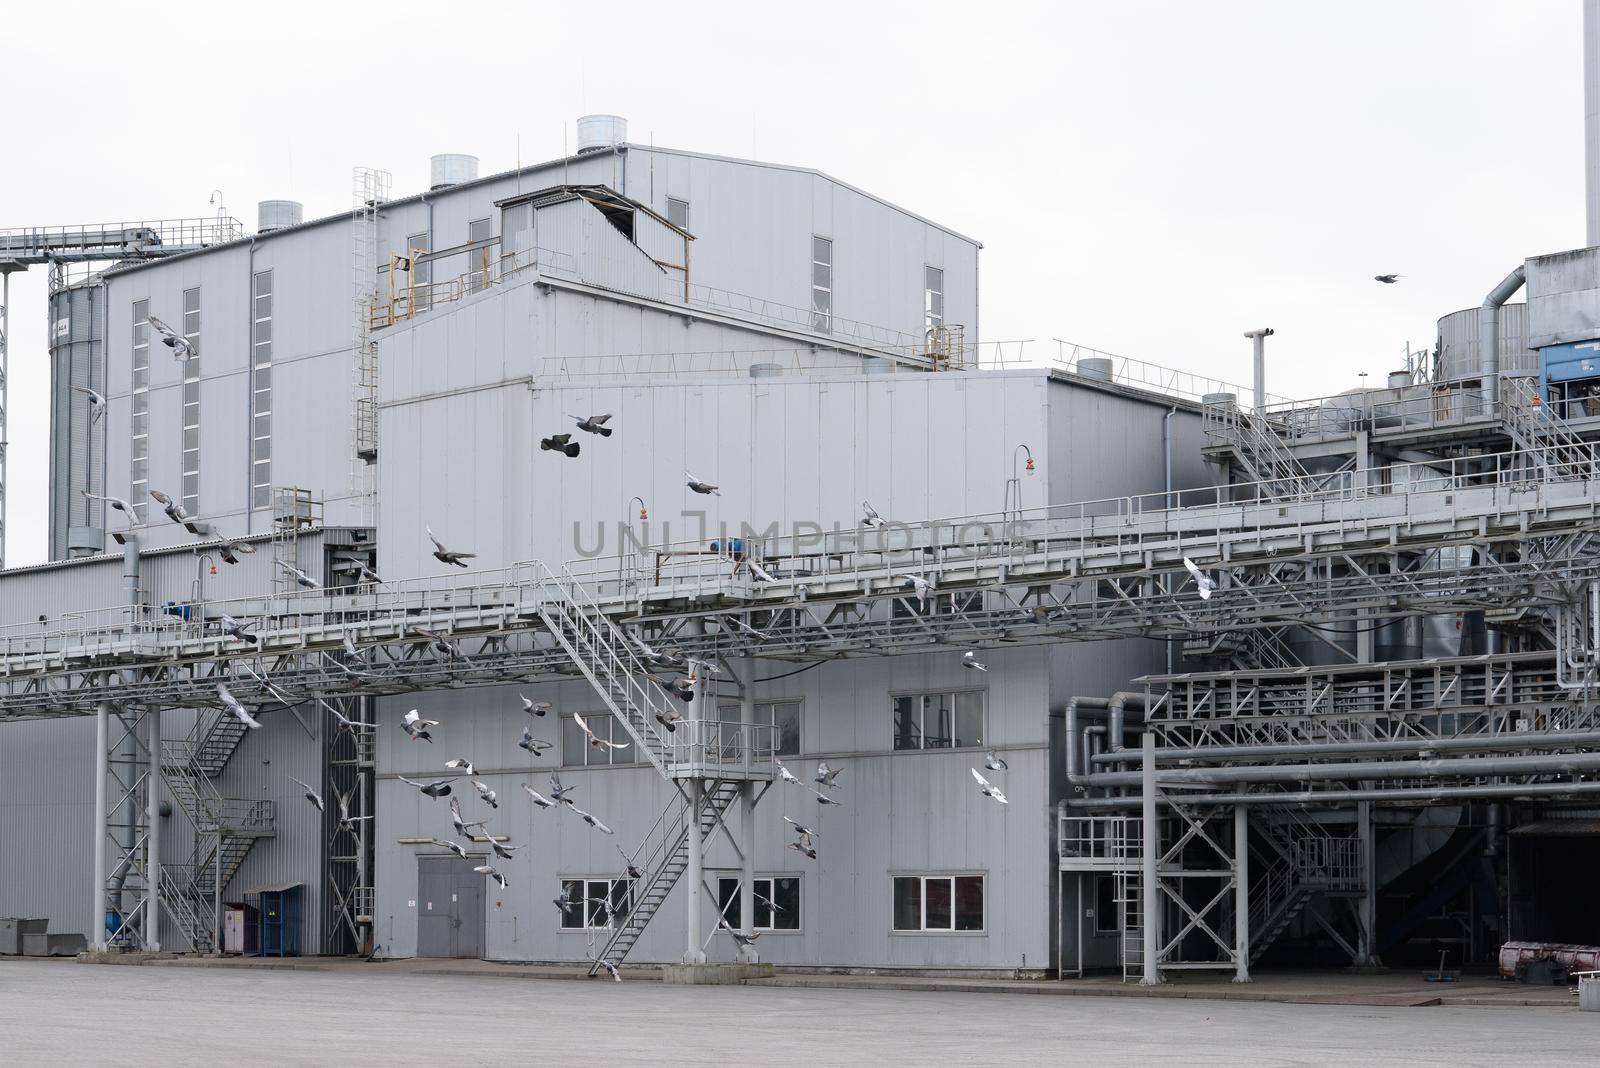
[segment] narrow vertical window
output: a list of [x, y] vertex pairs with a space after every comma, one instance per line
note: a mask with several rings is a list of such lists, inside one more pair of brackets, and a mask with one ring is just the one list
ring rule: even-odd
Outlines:
[[689, 201], [668, 197], [666, 204], [666, 215], [669, 223], [686, 231], [689, 229]]
[[265, 508], [271, 506], [272, 486], [272, 370], [273, 348], [273, 271], [255, 273], [253, 280], [253, 346], [251, 367], [252, 385], [252, 508]]
[[[490, 271], [486, 265], [490, 262], [488, 248], [475, 248], [467, 252], [467, 279], [466, 288], [469, 293], [487, 288], [490, 280]], [[487, 217], [468, 221], [468, 244], [487, 241], [493, 236], [491, 219]]]
[[831, 239], [814, 236], [812, 240], [812, 328], [822, 331], [831, 331], [833, 307], [832, 303], [833, 283], [833, 256]]
[[132, 304], [132, 370], [130, 468], [130, 497], [136, 523], [144, 523], [146, 518], [149, 482], [148, 478], [150, 335], [148, 300], [140, 300]]
[[925, 312], [925, 328], [931, 330], [944, 324], [944, 281], [942, 269], [926, 265], [924, 298]]
[[182, 427], [182, 506], [190, 515], [197, 515], [199, 511], [200, 427], [200, 288], [184, 290], [182, 330], [184, 338], [190, 343], [189, 355], [183, 362]]
[[[432, 263], [413, 263], [411, 267], [411, 283], [415, 293], [415, 306], [410, 310], [414, 312], [424, 310], [430, 306], [430, 291], [432, 279]], [[413, 257], [419, 252], [431, 252], [429, 234], [425, 231], [408, 236], [405, 253], [406, 257]]]

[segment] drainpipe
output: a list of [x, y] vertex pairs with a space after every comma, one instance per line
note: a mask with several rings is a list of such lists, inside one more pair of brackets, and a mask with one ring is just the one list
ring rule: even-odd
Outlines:
[[1479, 341], [1480, 370], [1483, 380], [1483, 394], [1486, 405], [1492, 406], [1498, 398], [1499, 354], [1499, 308], [1524, 285], [1526, 274], [1524, 265], [1519, 265], [1486, 296], [1480, 310]]
[[1080, 768], [1080, 735], [1078, 724], [1080, 714], [1103, 713], [1110, 703], [1104, 699], [1074, 696], [1069, 701], [1066, 709], [1064, 729], [1066, 738], [1067, 780], [1069, 785], [1080, 788], [1088, 786], [1087, 763]]
[[[1163, 418], [1162, 433], [1164, 460], [1164, 508], [1173, 508], [1173, 488], [1172, 434], [1171, 426], [1178, 409], [1173, 405]], [[1176, 639], [1169, 638], [1165, 643], [1166, 671], [1169, 675], [1175, 673], [1177, 645]], [[1171, 597], [1174, 591], [1175, 575], [1169, 573], [1163, 581], [1167, 596]]]

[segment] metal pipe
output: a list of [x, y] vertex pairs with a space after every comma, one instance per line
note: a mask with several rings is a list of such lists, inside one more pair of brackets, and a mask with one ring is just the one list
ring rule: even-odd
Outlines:
[[687, 830], [689, 848], [686, 895], [687, 920], [687, 946], [682, 962], [690, 965], [706, 963], [702, 941], [701, 907], [704, 876], [703, 850], [704, 844], [700, 817], [704, 793], [704, 780], [696, 778], [689, 781], [691, 803]]
[[1480, 372], [1483, 378], [1483, 394], [1487, 404], [1494, 404], [1498, 395], [1499, 357], [1499, 309], [1525, 282], [1525, 266], [1520, 264], [1485, 297], [1480, 310], [1479, 335]]
[[1156, 783], [1155, 736], [1147, 731], [1142, 738], [1143, 763], [1141, 799], [1142, 819], [1142, 864], [1141, 887], [1142, 904], [1143, 972], [1140, 985], [1155, 985], [1162, 982], [1158, 964], [1160, 897], [1157, 866], [1159, 847]]
[[[1600, 752], [1535, 756], [1446, 758], [1409, 761], [1381, 761], [1212, 768], [1183, 768], [1162, 770], [1161, 782], [1168, 785], [1337, 781], [1407, 778], [1442, 778], [1463, 775], [1479, 777], [1492, 775], [1547, 774], [1600, 770]], [[1091, 775], [1088, 781], [1095, 786], [1115, 786], [1134, 785], [1142, 781], [1142, 772], [1114, 772]]]
[[[1566, 783], [1514, 784], [1496, 784], [1427, 788], [1390, 788], [1367, 790], [1354, 789], [1292, 792], [1261, 791], [1214, 794], [1183, 794], [1184, 805], [1209, 806], [1244, 804], [1307, 805], [1330, 805], [1369, 801], [1390, 801], [1410, 803], [1430, 803], [1449, 800], [1534, 797], [1600, 794], [1600, 781], [1591, 780]], [[1067, 804], [1075, 809], [1095, 811], [1132, 808], [1140, 804], [1140, 798], [1132, 795], [1109, 795], [1104, 797], [1067, 799]]]
[[161, 708], [156, 706], [148, 709], [145, 715], [148, 744], [148, 765], [146, 799], [146, 875], [147, 879], [145, 921], [143, 930], [145, 950], [160, 952], [160, 886], [162, 873], [160, 819], [161, 751]]
[[91, 927], [91, 948], [98, 952], [106, 949], [107, 887], [106, 850], [108, 813], [106, 783], [109, 771], [109, 706], [101, 701], [96, 710], [96, 768], [94, 802], [93, 861], [93, 923]]
[[[1172, 421], [1178, 410], [1174, 404], [1163, 418], [1162, 431], [1164, 466], [1164, 491], [1163, 506], [1170, 509], [1173, 505], [1173, 498]], [[1165, 644], [1166, 673], [1170, 675], [1176, 673], [1177, 645], [1178, 639], [1168, 638]], [[1174, 593], [1176, 577], [1174, 573], [1168, 573], [1162, 580], [1166, 592], [1169, 597]]]
[[1600, 0], [1585, 0], [1583, 25], [1584, 47], [1585, 151], [1586, 173], [1586, 245], [1592, 246], [1600, 245]]
[[137, 607], [142, 604], [140, 540], [138, 535], [131, 530], [124, 536], [122, 578], [124, 603], [131, 606], [132, 621], [136, 621], [139, 614]]
[[1235, 974], [1232, 981], [1236, 983], [1247, 983], [1251, 981], [1249, 971], [1250, 949], [1250, 936], [1248, 810], [1243, 804], [1234, 807], [1235, 899]]
[[1128, 691], [1120, 691], [1113, 694], [1108, 703], [1108, 743], [1112, 751], [1123, 750], [1126, 713], [1130, 704], [1137, 715], [1139, 725], [1143, 725], [1144, 720], [1143, 713], [1146, 699], [1143, 693]]
[[1276, 332], [1270, 328], [1262, 328], [1245, 333], [1244, 337], [1253, 341], [1254, 395], [1254, 411], [1260, 414], [1266, 406], [1266, 395], [1264, 383], [1264, 339]]
[[[1396, 739], [1373, 741], [1282, 745], [1226, 746], [1158, 750], [1158, 762], [1230, 761], [1347, 754], [1408, 753], [1542, 749], [1593, 746], [1600, 746], [1600, 731], [1569, 731], [1538, 734], [1434, 739]], [[1093, 764], [1128, 764], [1141, 759], [1135, 752], [1097, 754], [1092, 759]]]
[[[747, 940], [755, 937], [755, 785], [752, 780], [741, 784], [741, 847], [742, 857], [740, 886], [741, 904], [741, 933]], [[740, 711], [747, 749], [753, 745], [755, 734], [755, 699], [756, 661], [747, 656], [740, 698]], [[739, 958], [746, 963], [755, 963], [760, 960], [752, 944], [740, 945]], [[774, 736], [774, 752], [777, 748], [777, 740]]]
[[1082, 733], [1081, 743], [1082, 757], [1082, 767], [1089, 767], [1091, 762], [1099, 753], [1095, 743], [1096, 736], [1104, 740], [1107, 732], [1106, 724], [1093, 724], [1085, 727]]
[[1081, 787], [1088, 785], [1087, 764], [1079, 767], [1079, 747], [1081, 743], [1077, 726], [1080, 712], [1104, 711], [1110, 703], [1105, 699], [1073, 696], [1069, 701], [1066, 708], [1064, 728], [1066, 739], [1067, 778], [1069, 785]]

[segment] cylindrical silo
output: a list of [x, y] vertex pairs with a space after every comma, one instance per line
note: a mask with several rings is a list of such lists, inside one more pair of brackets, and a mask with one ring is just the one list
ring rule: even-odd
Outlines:
[[104, 287], [97, 277], [65, 286], [56, 274], [47, 302], [49, 330], [48, 345], [51, 370], [51, 406], [49, 504], [49, 552], [52, 560], [93, 554], [103, 550], [105, 521], [103, 504], [85, 499], [83, 490], [103, 495], [106, 413], [97, 414], [87, 389], [106, 395]]

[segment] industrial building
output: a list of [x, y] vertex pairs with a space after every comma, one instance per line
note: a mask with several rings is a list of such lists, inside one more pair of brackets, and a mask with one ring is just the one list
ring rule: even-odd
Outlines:
[[1580, 900], [1600, 735], [1594, 723], [1599, 645], [1600, 246], [1526, 258], [1474, 308], [1440, 317], [1437, 344], [1375, 388], [1297, 401], [1156, 366], [1074, 347], [1009, 359], [979, 336], [978, 241], [816, 171], [629, 143], [617, 116], [586, 116], [575, 156], [482, 178], [470, 156], [434, 156], [433, 189], [392, 198], [383, 172], [356, 170], [350, 211], [307, 222], [292, 202], [264, 202], [253, 235], [228, 218], [0, 232], [0, 268], [52, 270], [51, 563], [0, 571], [0, 853], [0, 915], [40, 917], [104, 950], [219, 951], [232, 904], [269, 902], [279, 946], [310, 952], [628, 965], [757, 961], [794, 968], [926, 969], [1069, 976], [1114, 969], [1151, 983], [1176, 970], [1436, 959], [1489, 963], [1508, 941], [1600, 943]]

